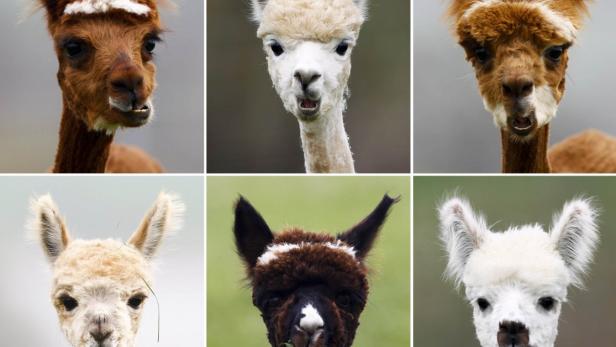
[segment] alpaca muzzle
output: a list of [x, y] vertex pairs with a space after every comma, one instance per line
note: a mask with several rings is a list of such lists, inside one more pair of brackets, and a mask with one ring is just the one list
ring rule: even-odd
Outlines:
[[524, 324], [519, 322], [514, 322], [504, 321], [499, 324], [499, 330], [497, 334], [497, 339], [499, 347], [529, 347], [529, 330]]

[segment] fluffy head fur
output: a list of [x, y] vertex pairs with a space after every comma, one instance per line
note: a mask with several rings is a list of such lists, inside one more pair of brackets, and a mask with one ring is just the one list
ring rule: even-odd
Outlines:
[[366, 8], [366, 1], [348, 0], [276, 0], [262, 1], [252, 0], [253, 18], [259, 25], [257, 36], [263, 40], [270, 75], [287, 111], [293, 114], [302, 122], [311, 122], [323, 115], [337, 114], [341, 115], [345, 108], [345, 96], [351, 68], [350, 56], [359, 34], [359, 30], [365, 18]]
[[165, 235], [177, 229], [184, 208], [181, 202], [172, 195], [161, 193], [151, 210], [147, 213], [138, 229], [126, 243], [114, 240], [75, 240], [70, 237], [66, 224], [53, 200], [47, 195], [32, 200], [29, 227], [32, 234], [40, 241], [53, 269], [53, 277], [51, 298], [59, 317], [61, 328], [72, 346], [81, 347], [127, 347], [134, 346], [134, 341], [138, 328], [144, 301], [150, 293], [149, 286], [151, 282], [150, 261]]
[[59, 63], [58, 80], [63, 93], [64, 106], [73, 115], [85, 123], [90, 130], [112, 133], [119, 127], [135, 127], [145, 125], [153, 114], [152, 95], [155, 85], [155, 66], [153, 62], [153, 51], [162, 29], [157, 8], [157, 2], [153, 0], [38, 0], [47, 11], [48, 28], [54, 42]]
[[234, 231], [238, 252], [246, 264], [247, 272], [253, 288], [253, 303], [261, 312], [268, 331], [269, 342], [274, 347], [289, 343], [294, 346], [321, 347], [331, 346], [342, 347], [351, 346], [359, 323], [359, 317], [366, 303], [368, 292], [367, 270], [364, 261], [391, 206], [396, 201], [386, 195], [375, 210], [365, 219], [350, 230], [335, 237], [325, 234], [310, 233], [296, 228], [289, 229], [274, 235], [258, 212], [242, 197], [236, 205]]
[[448, 254], [447, 276], [457, 284], [464, 283], [467, 298], [473, 307], [476, 332], [482, 347], [552, 347], [556, 338], [558, 320], [562, 303], [566, 302], [568, 285], [581, 286], [583, 276], [587, 271], [598, 241], [598, 233], [596, 225], [596, 211], [588, 200], [575, 200], [566, 204], [560, 214], [555, 215], [553, 225], [549, 233], [545, 232], [540, 225], [529, 225], [510, 228], [503, 232], [492, 232], [487, 226], [483, 217], [475, 214], [467, 201], [455, 197], [441, 206], [439, 211], [441, 240]]
[[493, 114], [495, 123], [502, 129], [509, 131], [510, 135], [519, 140], [524, 140], [533, 136], [539, 128], [549, 123], [555, 115], [565, 89], [565, 75], [568, 59], [567, 49], [572, 45], [587, 9], [585, 0], [549, 0], [543, 1], [521, 0], [455, 0], [450, 5], [449, 14], [454, 21], [456, 36], [466, 52], [467, 59], [473, 64], [486, 109]]

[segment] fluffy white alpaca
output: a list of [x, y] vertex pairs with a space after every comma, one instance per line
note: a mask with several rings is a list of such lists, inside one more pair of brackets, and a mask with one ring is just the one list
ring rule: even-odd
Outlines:
[[503, 232], [492, 232], [481, 215], [476, 215], [467, 201], [455, 197], [439, 208], [440, 226], [440, 237], [448, 255], [447, 276], [455, 281], [456, 285], [464, 284], [467, 299], [472, 305], [476, 333], [482, 347], [554, 347], [561, 304], [567, 301], [567, 286], [581, 287], [583, 276], [587, 271], [599, 239], [595, 220], [597, 213], [588, 200], [575, 200], [567, 203], [560, 214], [555, 215], [552, 228], [548, 233], [538, 224], [510, 228]]
[[151, 293], [150, 261], [157, 251], [164, 236], [178, 229], [181, 224], [181, 218], [184, 208], [183, 204], [172, 195], [160, 193], [153, 207], [149, 210], [138, 228], [126, 243], [115, 240], [76, 240], [71, 237], [58, 208], [48, 194], [31, 201], [32, 218], [29, 222], [29, 229], [40, 242], [52, 266], [53, 276], [51, 299], [59, 317], [61, 328], [73, 347], [130, 347], [134, 346], [144, 301]]
[[343, 113], [346, 107], [346, 98], [349, 94], [347, 85], [351, 70], [351, 52], [357, 41], [360, 28], [365, 19], [367, 0], [252, 0], [253, 18], [259, 25], [257, 36], [262, 39], [267, 59], [269, 74], [286, 110], [296, 116], [300, 126], [302, 144], [307, 172], [354, 172], [354, 163], [343, 121]]

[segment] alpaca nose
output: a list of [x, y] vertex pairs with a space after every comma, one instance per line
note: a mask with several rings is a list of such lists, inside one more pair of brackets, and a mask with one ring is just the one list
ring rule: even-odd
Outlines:
[[506, 98], [510, 98], [516, 100], [524, 98], [530, 95], [534, 88], [534, 84], [532, 80], [528, 78], [524, 77], [514, 78], [506, 79], [502, 84], [502, 90], [503, 94]]
[[504, 321], [499, 324], [499, 330], [497, 336], [497, 340], [500, 347], [527, 347], [529, 344], [529, 330], [523, 323], [517, 322]]
[[146, 102], [144, 83], [144, 76], [135, 65], [126, 63], [116, 64], [110, 73], [108, 81], [108, 87], [110, 92], [110, 96], [121, 99], [125, 103], [132, 107], [133, 109], [137, 109], [142, 106]]
[[324, 322], [320, 314], [316, 308], [312, 304], [308, 304], [302, 309], [301, 313], [301, 317], [299, 323], [299, 327], [306, 332], [311, 334], [324, 327]]
[[302, 91], [306, 91], [311, 84], [318, 80], [322, 75], [315, 70], [311, 69], [297, 69], [294, 74], [294, 78], [299, 82], [302, 87]]
[[97, 330], [99, 329], [92, 331], [91, 330], [90, 334], [95, 341], [100, 344], [107, 340], [111, 335], [112, 333], [112, 331], [107, 331]]

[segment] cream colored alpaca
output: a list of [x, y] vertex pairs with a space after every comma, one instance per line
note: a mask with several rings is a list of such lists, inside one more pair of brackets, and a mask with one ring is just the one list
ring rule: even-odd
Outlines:
[[65, 222], [52, 198], [48, 194], [31, 201], [32, 216], [28, 226], [41, 243], [53, 269], [53, 277], [51, 299], [59, 317], [61, 329], [73, 347], [134, 347], [144, 301], [151, 293], [150, 261], [158, 250], [163, 237], [180, 228], [184, 205], [173, 195], [161, 193], [136, 230], [126, 243], [116, 240], [78, 240], [71, 237]]
[[351, 70], [351, 52], [358, 38], [360, 28], [365, 19], [367, 0], [252, 0], [253, 18], [259, 25], [256, 35], [262, 40], [268, 63], [269, 74], [286, 110], [294, 115], [299, 123], [306, 171], [310, 173], [354, 173], [354, 163], [347, 135], [344, 127], [343, 114], [346, 108], [346, 99], [349, 94], [347, 85]]

